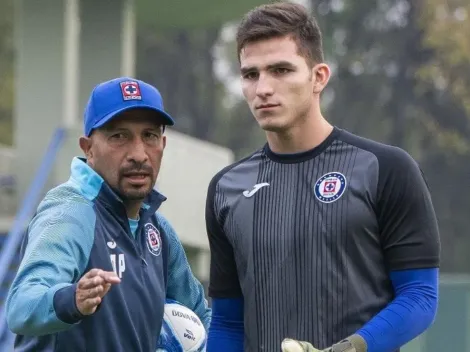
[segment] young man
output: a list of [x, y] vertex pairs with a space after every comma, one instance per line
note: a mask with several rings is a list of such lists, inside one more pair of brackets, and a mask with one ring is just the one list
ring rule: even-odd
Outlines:
[[416, 162], [404, 150], [361, 138], [329, 124], [320, 112], [320, 96], [330, 77], [330, 70], [323, 60], [321, 33], [316, 22], [302, 6], [289, 3], [275, 3], [256, 8], [246, 15], [239, 26], [237, 38], [244, 96], [257, 122], [266, 133], [267, 145], [248, 157], [220, 171], [210, 183], [207, 198], [206, 219], [211, 251], [211, 263], [209, 293], [213, 300], [212, 322], [209, 333], [208, 352], [261, 351], [278, 351], [393, 352], [429, 327], [435, 317], [438, 295], [439, 236], [436, 218], [426, 184]]
[[142, 81], [124, 77], [101, 83], [93, 90], [85, 112], [84, 136], [78, 141], [87, 159], [75, 158], [72, 162], [70, 179], [52, 190], [45, 196], [29, 226], [23, 249], [23, 258], [7, 300], [7, 318], [10, 329], [17, 334], [15, 345], [17, 351], [68, 351], [154, 352], [162, 323], [165, 298], [172, 298], [192, 309], [208, 327], [210, 316], [202, 286], [192, 274], [182, 246], [172, 227], [157, 210], [166, 198], [153, 189], [158, 175], [166, 141], [164, 125], [173, 125], [175, 121], [163, 109], [162, 99], [157, 89]]

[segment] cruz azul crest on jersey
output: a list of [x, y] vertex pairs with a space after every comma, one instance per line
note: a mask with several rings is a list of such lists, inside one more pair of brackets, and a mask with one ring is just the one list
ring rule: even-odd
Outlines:
[[162, 243], [159, 231], [158, 230], [153, 224], [149, 223], [147, 223], [144, 227], [146, 238], [147, 246], [150, 253], [156, 256], [160, 255], [161, 253], [162, 247]]
[[346, 188], [347, 184], [346, 179], [344, 175], [338, 172], [331, 172], [324, 175], [318, 179], [315, 185], [315, 194], [317, 199], [324, 203], [330, 203], [335, 201], [339, 199], [343, 194]]

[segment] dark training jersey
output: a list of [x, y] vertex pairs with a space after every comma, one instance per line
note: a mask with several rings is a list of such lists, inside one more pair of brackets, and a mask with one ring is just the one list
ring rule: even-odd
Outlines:
[[384, 308], [395, 297], [388, 272], [396, 270], [438, 267], [440, 246], [437, 223], [428, 188], [416, 162], [402, 149], [374, 142], [335, 128], [329, 137], [315, 149], [294, 155], [274, 154], [267, 145], [252, 155], [224, 169], [215, 176], [209, 186], [206, 213], [207, 228], [211, 251], [211, 261], [209, 295], [214, 298], [244, 298], [245, 351], [279, 351], [282, 339], [288, 337], [311, 342], [317, 348], [323, 349], [354, 333]]

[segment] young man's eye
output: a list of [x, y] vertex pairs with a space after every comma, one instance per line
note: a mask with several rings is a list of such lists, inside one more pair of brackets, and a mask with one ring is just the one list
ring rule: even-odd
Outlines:
[[257, 78], [258, 77], [258, 73], [256, 72], [248, 72], [244, 74], [243, 73], [243, 78], [247, 80], [252, 80]]
[[281, 68], [277, 68], [274, 70], [276, 74], [285, 74], [291, 71], [289, 69], [280, 67]]

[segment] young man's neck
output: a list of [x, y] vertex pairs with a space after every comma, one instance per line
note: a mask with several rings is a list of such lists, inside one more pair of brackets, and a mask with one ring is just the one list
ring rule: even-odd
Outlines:
[[313, 149], [322, 143], [331, 133], [334, 127], [326, 121], [323, 117], [316, 119], [307, 119], [304, 123], [295, 126], [283, 132], [267, 132], [266, 134], [269, 147], [274, 153], [283, 154], [292, 154], [304, 152]]

